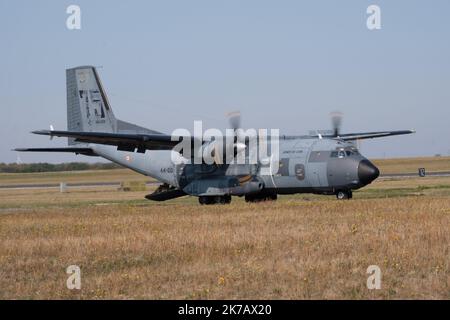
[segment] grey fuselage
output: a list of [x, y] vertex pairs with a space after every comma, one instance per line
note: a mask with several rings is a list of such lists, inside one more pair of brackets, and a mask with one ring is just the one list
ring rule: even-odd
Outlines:
[[[89, 144], [96, 154], [102, 157], [181, 190], [187, 194], [196, 196], [233, 195], [241, 196], [250, 193], [269, 192], [277, 194], [311, 193], [324, 194], [333, 194], [340, 190], [351, 190], [358, 189], [370, 183], [379, 176], [379, 171], [372, 163], [360, 154], [352, 142], [348, 142], [338, 139], [307, 137], [309, 138], [290, 138], [280, 137], [279, 146], [279, 164], [276, 172], [268, 174], [262, 174], [260, 165], [232, 164], [227, 165], [189, 164], [176, 164], [172, 161], [175, 151], [162, 150], [158, 151], [148, 150], [144, 153], [118, 151], [116, 147], [96, 144]], [[174, 155], [181, 158], [180, 154]]]

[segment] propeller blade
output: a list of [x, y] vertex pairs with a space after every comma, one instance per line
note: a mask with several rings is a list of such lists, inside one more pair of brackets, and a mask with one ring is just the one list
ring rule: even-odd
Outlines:
[[340, 132], [340, 127], [341, 129], [343, 115], [341, 112], [337, 111], [330, 113], [331, 120], [332, 124], [333, 134], [334, 137], [338, 137]]
[[228, 118], [229, 123], [234, 132], [233, 151], [233, 157], [236, 157], [237, 154], [245, 151], [246, 147], [246, 144], [242, 142], [240, 138], [242, 137], [241, 119], [241, 115], [240, 111], [234, 111], [227, 114], [226, 115]]
[[[50, 131], [54, 131], [54, 128], [52, 124], [50, 124]], [[53, 140], [53, 136], [51, 134], [50, 136], [50, 140]]]
[[234, 111], [227, 114], [227, 115], [229, 122], [231, 128], [235, 130], [235, 131], [241, 127], [241, 116], [240, 111]]

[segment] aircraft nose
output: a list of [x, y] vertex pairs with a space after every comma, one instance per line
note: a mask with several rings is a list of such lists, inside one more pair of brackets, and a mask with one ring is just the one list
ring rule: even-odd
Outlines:
[[370, 183], [378, 177], [380, 172], [379, 172], [378, 168], [374, 165], [369, 161], [369, 160], [365, 159], [360, 161], [358, 168], [358, 176], [360, 183], [366, 185]]

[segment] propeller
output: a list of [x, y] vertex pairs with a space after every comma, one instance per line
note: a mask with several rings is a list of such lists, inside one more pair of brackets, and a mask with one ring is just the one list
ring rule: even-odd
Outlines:
[[246, 144], [242, 140], [244, 139], [239, 139], [242, 132], [241, 123], [241, 115], [240, 111], [232, 111], [227, 114], [228, 119], [230, 126], [234, 131], [234, 137], [233, 156], [235, 157], [237, 154], [246, 149]]
[[342, 113], [338, 111], [335, 111], [330, 113], [331, 120], [332, 124], [333, 133], [333, 137], [338, 137], [339, 135], [342, 123], [343, 114]]
[[[52, 124], [50, 124], [50, 131], [54, 131], [54, 128]], [[53, 135], [50, 135], [50, 140], [53, 140]]]
[[240, 111], [234, 111], [227, 114], [228, 120], [231, 128], [235, 131], [241, 127], [241, 116]]
[[[339, 137], [341, 130], [343, 115], [343, 113], [339, 111], [335, 111], [330, 113], [331, 120], [332, 124], [333, 133], [333, 137]], [[358, 149], [360, 149], [361, 143], [363, 141], [359, 140], [355, 140], [357, 141], [354, 141], [355, 147]]]
[[[225, 160], [228, 163], [235, 158], [238, 154], [246, 149], [246, 144], [240, 139], [242, 131], [240, 127], [241, 123], [241, 116], [239, 111], [234, 111], [226, 114], [230, 126], [233, 131], [233, 139], [230, 141], [228, 138], [224, 139], [223, 143], [219, 143], [216, 141], [212, 141], [206, 144], [205, 148], [202, 152], [208, 155], [212, 155], [215, 163], [218, 164], [223, 164]], [[228, 145], [226, 144], [228, 141]], [[226, 159], [224, 158], [226, 155]]]

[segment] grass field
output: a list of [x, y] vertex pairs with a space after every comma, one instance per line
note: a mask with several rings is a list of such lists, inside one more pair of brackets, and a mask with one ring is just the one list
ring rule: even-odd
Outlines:
[[[309, 195], [282, 196], [276, 203], [250, 204], [234, 198], [231, 205], [199, 206], [196, 198], [186, 197], [163, 203], [149, 202], [142, 197], [151, 191], [123, 192], [112, 187], [72, 188], [65, 194], [53, 189], [0, 190], [0, 299], [54, 299], [67, 298], [80, 299], [128, 298], [163, 299], [171, 298], [280, 299], [450, 299], [450, 177], [381, 179], [354, 194], [354, 200], [338, 201], [333, 197]], [[82, 290], [68, 290], [66, 268], [70, 265], [81, 266]], [[367, 290], [368, 265], [378, 265], [382, 272], [381, 290]], [[99, 177], [72, 174], [72, 182]], [[131, 177], [129, 173], [123, 172], [121, 177]], [[22, 178], [16, 178], [16, 183], [23, 183]]]
[[12, 173], [0, 173], [0, 184], [8, 185], [19, 184], [40, 184], [65, 182], [69, 183], [80, 182], [97, 182], [95, 181], [108, 182], [135, 181], [148, 181], [152, 180], [151, 178], [137, 173], [127, 169], [112, 169], [110, 170], [92, 170], [78, 171], [56, 172], [32, 173], [22, 173], [18, 174]]
[[419, 168], [426, 168], [426, 170], [430, 172], [443, 171], [450, 171], [450, 157], [420, 157], [418, 158], [405, 158], [383, 159], [377, 159], [373, 160], [374, 164], [380, 169], [381, 174], [404, 173], [417, 173]]
[[[127, 169], [115, 169], [109, 170], [59, 172], [37, 173], [24, 173], [20, 174], [0, 173], [0, 185], [27, 184], [40, 184], [65, 182], [69, 183], [78, 182], [93, 182], [97, 181], [108, 182], [133, 181], [153, 181], [153, 179], [134, 172]], [[417, 173], [419, 168], [425, 167], [428, 172], [450, 171], [450, 157], [428, 157], [424, 158], [404, 158], [392, 159], [372, 160], [380, 170], [381, 174], [402, 173]]]

